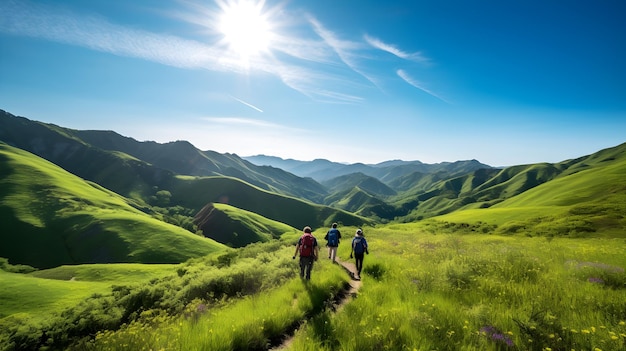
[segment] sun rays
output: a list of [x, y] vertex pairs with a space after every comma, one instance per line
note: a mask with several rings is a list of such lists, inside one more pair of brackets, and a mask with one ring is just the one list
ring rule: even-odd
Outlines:
[[231, 56], [243, 66], [249, 67], [251, 60], [270, 54], [275, 36], [276, 25], [272, 19], [272, 9], [266, 8], [264, 0], [225, 0], [227, 1], [217, 1], [220, 11], [217, 15], [218, 20], [216, 29], [222, 37], [220, 42], [227, 49], [229, 56]]

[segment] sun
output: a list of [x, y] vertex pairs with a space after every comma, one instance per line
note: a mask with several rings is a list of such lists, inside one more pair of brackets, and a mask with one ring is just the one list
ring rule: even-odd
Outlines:
[[227, 2], [219, 4], [222, 11], [219, 17], [218, 22], [218, 31], [223, 35], [223, 39], [230, 51], [239, 56], [241, 60], [246, 60], [254, 56], [257, 56], [269, 51], [271, 44], [273, 34], [268, 12], [264, 10], [265, 1], [249, 0], [228, 0]]

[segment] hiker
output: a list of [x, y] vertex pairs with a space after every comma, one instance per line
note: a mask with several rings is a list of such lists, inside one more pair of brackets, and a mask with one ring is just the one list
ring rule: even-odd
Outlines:
[[355, 258], [356, 262], [357, 276], [354, 278], [360, 280], [361, 271], [363, 266], [363, 262], [364, 254], [369, 254], [368, 249], [368, 245], [366, 240], [361, 229], [357, 229], [355, 236], [352, 241], [352, 247], [351, 251], [350, 258]]
[[335, 262], [336, 262], [336, 258], [337, 250], [341, 237], [341, 233], [337, 228], [337, 223], [333, 223], [331, 229], [327, 233], [324, 238], [327, 242], [328, 252], [328, 258]]
[[316, 238], [312, 235], [312, 231], [310, 227], [306, 226], [303, 230], [303, 235], [299, 238], [293, 258], [294, 260], [299, 253], [300, 259], [299, 263], [300, 267], [300, 278], [306, 278], [306, 280], [310, 280], [311, 271], [313, 266], [313, 262], [318, 259], [319, 250]]

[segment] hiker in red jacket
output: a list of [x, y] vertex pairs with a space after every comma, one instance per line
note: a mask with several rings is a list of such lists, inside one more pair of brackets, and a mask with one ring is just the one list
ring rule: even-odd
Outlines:
[[294, 260], [299, 253], [300, 257], [300, 277], [305, 279], [310, 280], [311, 271], [313, 266], [313, 262], [318, 259], [319, 250], [316, 238], [312, 235], [312, 231], [310, 227], [306, 226], [303, 230], [304, 234], [300, 238], [296, 247], [296, 250], [293, 256]]

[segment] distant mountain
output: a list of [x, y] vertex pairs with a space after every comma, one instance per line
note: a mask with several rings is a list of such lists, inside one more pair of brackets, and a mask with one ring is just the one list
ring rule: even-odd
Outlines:
[[[312, 203], [320, 203], [327, 194], [323, 186], [311, 179], [305, 179], [276, 168], [265, 166], [256, 166], [233, 155], [199, 151], [185, 141], [162, 144], [151, 142], [138, 142], [109, 131], [78, 131], [29, 120], [0, 111], [0, 141], [30, 152], [54, 163], [77, 176], [96, 183], [120, 195], [134, 200], [142, 210], [165, 221], [190, 228], [193, 217], [209, 203], [228, 203], [241, 209], [253, 212], [300, 229], [306, 225], [325, 226], [329, 222], [340, 220], [349, 225], [361, 225], [371, 220], [343, 211]], [[225, 237], [229, 233], [219, 233], [218, 237]]]
[[371, 165], [361, 163], [349, 164], [337, 163], [322, 159], [318, 159], [311, 161], [299, 161], [291, 159], [284, 160], [283, 158], [262, 155], [242, 157], [251, 163], [281, 168], [296, 175], [303, 177], [310, 177], [319, 182], [323, 182], [338, 177], [354, 173], [362, 173], [388, 183], [394, 182], [397, 178], [417, 172], [428, 173], [444, 172], [449, 176], [454, 176], [485, 168], [489, 169], [494, 167], [484, 164], [476, 160], [450, 162], [446, 162], [435, 164], [425, 164], [419, 161], [409, 161], [393, 160]]
[[487, 192], [482, 201], [474, 202], [437, 219], [450, 225], [465, 228], [476, 228], [486, 224], [491, 226], [490, 233], [509, 235], [516, 234], [551, 237], [557, 236], [607, 238], [626, 238], [626, 142], [615, 147], [604, 149], [590, 155], [553, 164], [539, 164], [516, 166], [491, 179], [503, 179], [502, 185], [488, 184], [480, 192], [493, 188], [493, 192]]
[[621, 160], [624, 145], [579, 158], [552, 164], [545, 163], [496, 168], [471, 160], [426, 164], [419, 161], [392, 160], [373, 165], [361, 164], [343, 164], [321, 159], [310, 161], [285, 160], [271, 156], [256, 156], [241, 158], [237, 155], [198, 150], [186, 140], [167, 143], [139, 142], [110, 131], [79, 131], [17, 117], [0, 110], [0, 141], [32, 153], [48, 160], [77, 176], [97, 184], [123, 197], [136, 208], [151, 216], [193, 231], [200, 230], [207, 236], [232, 246], [240, 246], [278, 236], [286, 230], [284, 225], [297, 231], [306, 225], [321, 227], [336, 222], [349, 226], [387, 222], [410, 222], [472, 209], [496, 208], [502, 203], [512, 203], [522, 195], [573, 174], [591, 169], [597, 169]]
[[360, 173], [352, 173], [347, 175], [339, 176], [323, 182], [321, 183], [331, 192], [337, 192], [346, 189], [350, 189], [354, 187], [358, 187], [363, 190], [371, 194], [386, 197], [397, 194], [394, 190], [376, 178]]
[[[80, 131], [29, 120], [0, 110], [0, 140], [12, 145], [31, 152], [52, 162], [85, 179], [94, 181], [124, 196], [131, 196], [131, 191], [136, 192], [137, 188], [141, 188], [142, 196], [148, 196], [153, 186], [163, 188], [174, 175], [208, 176], [212, 175], [233, 176], [266, 190], [318, 202], [326, 195], [323, 187], [315, 181], [299, 177], [280, 169], [255, 165], [230, 154], [221, 154], [211, 151], [200, 151], [187, 142], [183, 141], [161, 144], [154, 142], [139, 142], [111, 131]], [[119, 177], [110, 177], [117, 173]]]

